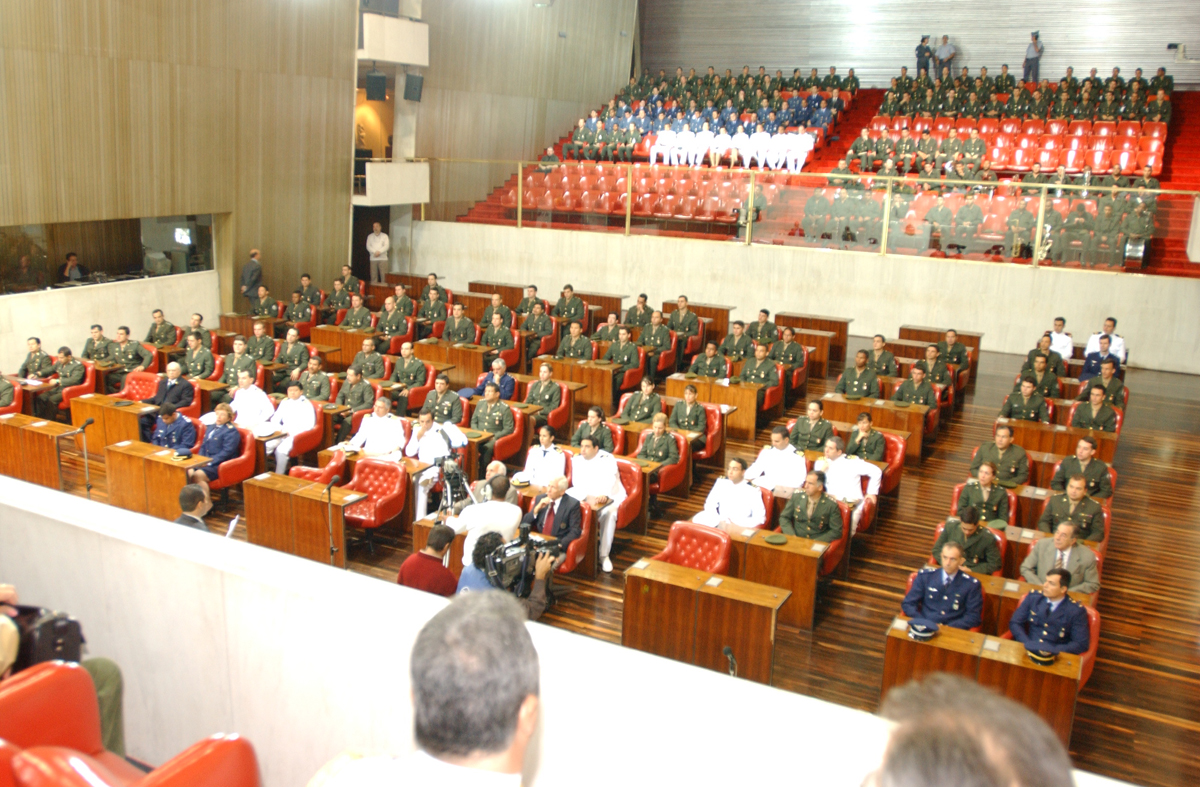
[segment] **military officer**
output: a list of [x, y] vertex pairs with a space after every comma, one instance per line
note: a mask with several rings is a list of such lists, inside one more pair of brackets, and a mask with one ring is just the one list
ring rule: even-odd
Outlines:
[[329, 401], [331, 388], [328, 375], [322, 371], [322, 360], [318, 354], [309, 357], [306, 370], [298, 377], [303, 389], [304, 396], [310, 400]]
[[592, 406], [588, 411], [585, 421], [581, 423], [572, 436], [571, 445], [576, 448], [581, 447], [581, 442], [585, 437], [593, 440], [595, 445], [607, 452], [613, 453], [615, 444], [611, 430], [604, 422], [603, 410], [597, 406]]
[[700, 323], [698, 315], [690, 310], [688, 298], [681, 294], [676, 300], [677, 309], [668, 316], [667, 327], [676, 333], [680, 351], [677, 355], [680, 369], [683, 364], [683, 354], [682, 350], [686, 345], [690, 337], [698, 335], [700, 331]]
[[371, 322], [371, 313], [363, 304], [363, 296], [356, 293], [351, 295], [351, 307], [346, 313], [340, 324], [344, 329], [363, 330], [370, 330], [372, 327]]
[[768, 359], [768, 348], [766, 344], [761, 343], [754, 347], [754, 358], [746, 360], [739, 377], [740, 381], [760, 384], [765, 387], [759, 389], [757, 393], [758, 410], [761, 410], [765, 396], [766, 388], [773, 387], [779, 384], [779, 377], [775, 362]]
[[[515, 349], [515, 344], [511, 329], [504, 324], [504, 315], [498, 311], [491, 314], [491, 323], [482, 335], [481, 344], [498, 352]], [[484, 358], [484, 366], [485, 372], [490, 366], [490, 361]]]
[[[1059, 398], [1058, 376], [1046, 369], [1047, 359], [1045, 355], [1040, 352], [1033, 357], [1034, 369], [1024, 372], [1023, 377], [1032, 377], [1035, 382], [1034, 391], [1046, 399]], [[1017, 381], [1012, 388], [1013, 393], [1019, 392], [1021, 381]]]
[[[110, 350], [110, 360], [117, 364], [118, 368], [108, 372], [106, 376], [106, 389], [109, 394], [119, 391], [123, 386], [125, 378], [130, 372], [143, 371], [152, 363], [154, 356], [139, 343], [130, 340], [128, 327], [122, 326], [118, 328], [115, 345]], [[32, 357], [36, 339], [31, 339], [30, 348]], [[42, 353], [48, 362], [50, 357]], [[30, 363], [30, 357], [26, 357], [26, 363]], [[40, 341], [36, 346], [40, 352]], [[18, 376], [26, 376], [23, 371]], [[26, 368], [23, 363], [22, 370]]]
[[336, 325], [338, 312], [343, 309], [347, 309], [351, 306], [350, 295], [344, 287], [344, 281], [340, 276], [333, 280], [333, 288], [327, 297], [325, 302], [320, 308], [325, 317], [325, 325]]
[[300, 288], [302, 295], [302, 299], [310, 305], [314, 309], [318, 309], [321, 305], [321, 294], [319, 289], [313, 284], [311, 275], [307, 273], [303, 273], [300, 278]]
[[446, 304], [441, 298], [442, 291], [440, 287], [431, 291], [429, 300], [423, 299], [417, 313], [417, 319], [424, 321], [418, 328], [418, 335], [424, 338], [432, 334], [434, 323], [447, 321], [447, 315]]
[[595, 141], [595, 134], [591, 129], [587, 127], [585, 119], [580, 118], [575, 129], [572, 134], [571, 142], [567, 143], [562, 146], [562, 155], [564, 160], [566, 160], [568, 153], [574, 154], [576, 160], [580, 160], [582, 151], [592, 145]]
[[497, 440], [512, 433], [515, 428], [515, 421], [510, 406], [501, 401], [500, 386], [494, 382], [490, 382], [485, 385], [482, 402], [477, 406], [471, 416], [470, 425], [472, 429], [491, 433], [492, 437], [478, 446], [478, 454], [480, 466], [485, 467], [492, 461]]
[[574, 321], [583, 322], [586, 318], [583, 300], [575, 296], [573, 286], [568, 283], [563, 289], [560, 297], [551, 311], [551, 316], [558, 318], [560, 325]]
[[562, 392], [558, 383], [552, 379], [552, 367], [548, 364], [541, 364], [539, 368], [538, 380], [529, 384], [524, 402], [539, 405], [542, 409], [532, 417], [536, 428], [540, 428], [548, 423], [548, 414], [562, 405]]
[[946, 137], [939, 146], [937, 155], [935, 159], [935, 168], [940, 171], [944, 169], [946, 162], [953, 162], [958, 160], [963, 152], [963, 142], [958, 138], [956, 128], [951, 128], [948, 132]]
[[56, 361], [52, 367], [52, 372], [58, 374], [57, 378], [49, 380], [52, 390], [38, 393], [32, 405], [36, 416], [49, 420], [56, 420], [63, 397], [63, 392], [65, 388], [82, 384], [86, 375], [86, 370], [82, 363], [73, 357], [70, 348], [64, 346], [59, 348]]
[[[664, 323], [661, 311], [656, 310], [652, 312], [650, 325], [642, 328], [639, 339], [638, 344], [647, 348], [647, 374], [653, 378], [661, 354], [670, 350], [671, 342], [671, 332]], [[682, 349], [677, 345], [677, 353]], [[673, 371], [668, 369], [663, 371], [668, 372]]]
[[420, 413], [431, 413], [435, 422], [459, 424], [463, 418], [463, 408], [461, 400], [457, 392], [449, 390], [450, 382], [449, 378], [445, 373], [436, 375], [434, 386], [434, 390], [427, 395]]
[[589, 360], [593, 359], [594, 346], [592, 342], [582, 335], [582, 324], [577, 320], [572, 320], [568, 326], [569, 335], [560, 341], [555, 357], [561, 359], [567, 358], [572, 359]]
[[1010, 620], [1009, 629], [1014, 639], [1024, 645], [1027, 650], [1048, 653], [1085, 653], [1090, 647], [1090, 624], [1086, 608], [1067, 594], [1072, 581], [1071, 574], [1065, 567], [1048, 570], [1041, 590], [1030, 591], [1021, 602]]
[[[651, 419], [652, 428], [642, 442], [641, 447], [636, 454], [637, 458], [658, 463], [664, 466], [677, 464], [681, 459], [675, 436], [667, 430], [668, 416], [662, 412], [655, 412]], [[651, 494], [649, 506], [653, 516], [661, 515], [656, 494]], [[655, 471], [650, 474], [650, 482], [658, 482], [659, 471]]]
[[266, 333], [266, 324], [259, 322], [255, 322], [253, 327], [254, 335], [246, 341], [246, 352], [253, 360], [266, 364], [273, 360], [275, 353], [275, 346], [274, 339]]
[[726, 374], [726, 363], [724, 358], [718, 354], [718, 344], [714, 341], [707, 341], [703, 354], [698, 355], [689, 369], [688, 373], [706, 377], [724, 378]]
[[275, 331], [277, 335], [286, 335], [287, 330], [299, 323], [304, 323], [312, 321], [312, 306], [303, 300], [303, 292], [300, 288], [291, 292], [291, 302], [286, 308], [284, 314], [284, 322], [276, 324]]
[[384, 359], [376, 350], [375, 339], [368, 337], [362, 341], [361, 349], [352, 360], [351, 365], [359, 369], [362, 376], [366, 379], [382, 379], [386, 369]]
[[843, 520], [837, 502], [825, 492], [825, 473], [818, 471], [812, 471], [807, 474], [802, 488], [803, 494], [798, 490], [790, 497], [780, 516], [780, 525], [783, 533], [826, 543], [831, 543], [841, 538], [843, 531]]
[[1048, 335], [1044, 335], [1039, 339], [1037, 347], [1027, 353], [1027, 358], [1022, 367], [1022, 373], [1033, 370], [1035, 366], [1034, 362], [1037, 355], [1042, 355], [1047, 359], [1046, 368], [1058, 377], [1066, 377], [1066, 365], [1061, 355], [1050, 349], [1052, 338]]
[[[854, 366], [846, 369], [839, 378], [833, 392], [845, 395], [861, 397], [868, 396], [879, 396], [879, 387], [877, 375], [869, 360], [869, 353], [865, 350], [856, 351]], [[890, 361], [894, 371], [895, 362], [893, 357]], [[884, 355], [891, 356], [887, 351], [883, 351]]]
[[797, 419], [789, 435], [789, 442], [800, 452], [808, 450], [823, 450], [826, 440], [834, 436], [833, 425], [823, 417], [823, 403], [818, 399], [814, 399], [807, 404], [805, 417]]
[[6, 407], [10, 406], [14, 403], [15, 395], [15, 388], [12, 382], [5, 378], [0, 376], [0, 407]]
[[882, 334], [876, 334], [873, 338], [872, 352], [868, 353], [867, 366], [878, 376], [898, 376], [898, 365], [893, 354], [885, 349], [886, 339]]
[[363, 295], [364, 291], [360, 280], [352, 274], [352, 267], [348, 264], [344, 264], [341, 269], [343, 282], [348, 295], [352, 296], [355, 294]]
[[500, 293], [492, 293], [489, 305], [484, 310], [481, 319], [481, 324], [492, 325], [492, 314], [500, 313], [502, 319], [502, 325], [508, 327], [512, 327], [512, 312], [507, 306], [503, 304]]
[[152, 323], [146, 335], [145, 342], [154, 344], [159, 347], [173, 346], [176, 342], [176, 332], [173, 324], [165, 320], [162, 310], [157, 309], [152, 312]]
[[901, 605], [905, 615], [927, 619], [941, 625], [962, 629], [971, 629], [981, 625], [983, 594], [979, 580], [959, 570], [965, 562], [963, 545], [955, 541], [947, 541], [942, 547], [940, 558], [941, 568], [928, 567], [918, 572]]
[[937, 344], [928, 344], [925, 350], [925, 357], [917, 362], [916, 366], [922, 369], [926, 374], [926, 379], [933, 384], [947, 385], [952, 382], [950, 373], [946, 365], [939, 356]]
[[940, 564], [942, 548], [947, 542], [957, 543], [962, 547], [964, 563], [963, 567], [977, 574], [991, 574], [1000, 570], [1003, 563], [996, 536], [988, 529], [979, 527], [979, 514], [975, 508], [966, 508], [962, 518], [953, 517], [946, 520], [941, 533], [933, 544], [932, 553], [934, 561]]
[[184, 346], [183, 341], [189, 333], [196, 332], [200, 333], [203, 346], [211, 351], [212, 345], [213, 337], [209, 330], [203, 326], [203, 316], [198, 313], [193, 313], [189, 319], [189, 325], [185, 330], [179, 346]]
[[1020, 384], [1020, 392], [1016, 394], [1011, 394], [1007, 396], [1000, 412], [1000, 417], [1049, 423], [1049, 415], [1045, 400], [1042, 396], [1035, 392], [1036, 381], [1031, 377], [1023, 377]]
[[849, 456], [856, 456], [867, 461], [883, 461], [886, 449], [886, 441], [881, 433], [873, 429], [873, 420], [869, 412], [863, 412], [858, 416], [855, 429], [851, 433], [847, 442], [845, 453]]
[[649, 377], [643, 377], [640, 383], [640, 391], [634, 393], [630, 396], [621, 412], [621, 417], [627, 421], [633, 422], [650, 423], [655, 415], [664, 411], [661, 399], [654, 391], [655, 384]]
[[977, 450], [970, 466], [970, 475], [977, 476], [980, 467], [985, 461], [993, 464], [996, 483], [1005, 487], [1014, 487], [1028, 482], [1030, 473], [1027, 453], [1024, 448], [1013, 443], [1013, 430], [1008, 424], [996, 425], [993, 442], [982, 444]]
[[188, 418], [179, 415], [174, 405], [165, 402], [160, 408], [151, 433], [150, 443], [154, 445], [186, 451], [190, 451], [196, 443], [196, 432], [195, 428]]
[[103, 335], [103, 327], [98, 324], [93, 324], [90, 328], [90, 335], [79, 358], [96, 362], [104, 362], [110, 360], [110, 355], [114, 342]]
[[795, 333], [791, 327], [784, 327], [781, 332], [781, 338], [771, 346], [767, 357], [774, 362], [779, 362], [791, 368], [798, 368], [804, 366], [806, 362], [805, 350], [798, 342], [794, 341]]
[[219, 382], [226, 384], [229, 388], [211, 391], [210, 399], [213, 405], [231, 402], [233, 397], [232, 391], [236, 390], [238, 374], [242, 371], [248, 372], [253, 379], [257, 373], [256, 361], [246, 353], [247, 344], [244, 336], [236, 335], [233, 341], [233, 352], [226, 355], [224, 359], [224, 369]]
[[861, 129], [859, 138], [855, 139], [848, 150], [845, 159], [847, 167], [856, 158], [859, 162], [859, 172], [871, 172], [875, 156], [874, 143], [869, 137], [869, 129], [865, 127]]
[[739, 320], [731, 323], [731, 333], [725, 337], [718, 349], [719, 354], [735, 362], [742, 360], [751, 352], [752, 344], [750, 338], [744, 334], [744, 323]]
[[275, 370], [273, 375], [276, 392], [286, 393], [286, 383], [293, 381], [298, 381], [301, 373], [306, 366], [309, 358], [308, 346], [299, 341], [298, 329], [290, 328], [274, 359], [275, 363], [283, 364], [283, 368]]
[[768, 349], [778, 338], [778, 330], [775, 324], [769, 320], [770, 311], [766, 309], [761, 309], [758, 314], [757, 320], [746, 327], [746, 334], [753, 341], [761, 345], [766, 345]]
[[619, 398], [620, 388], [625, 372], [639, 368], [641, 361], [637, 348], [629, 339], [629, 329], [625, 326], [620, 326], [618, 333], [619, 338], [617, 342], [612, 344], [604, 355], [602, 360], [614, 362], [619, 365], [619, 369], [615, 371], [612, 377], [612, 399], [616, 402]]
[[55, 361], [51, 356], [42, 350], [40, 339], [36, 337], [30, 337], [27, 341], [28, 352], [16, 375], [21, 378], [43, 378], [48, 376], [52, 373]]
[[214, 358], [210, 350], [204, 347], [199, 333], [194, 332], [187, 335], [185, 339], [187, 348], [182, 359], [182, 365], [186, 376], [195, 379], [206, 379], [213, 374], [215, 367]]
[[336, 436], [335, 442], [342, 443], [348, 439], [351, 433], [353, 416], [358, 411], [373, 409], [375, 399], [373, 387], [363, 377], [362, 369], [352, 365], [346, 369], [345, 380], [338, 393], [334, 403], [350, 407], [349, 411], [332, 416], [332, 421]]
[[1090, 397], [1090, 390], [1092, 386], [1099, 385], [1103, 386], [1105, 390], [1104, 402], [1112, 406], [1124, 409], [1125, 403], [1125, 390], [1123, 382], [1115, 373], [1116, 364], [1114, 358], [1107, 358], [1101, 362], [1099, 375], [1088, 378], [1088, 383], [1076, 398], [1080, 401], [1087, 401]]
[[1065, 494], [1055, 495], [1048, 500], [1037, 523], [1038, 529], [1044, 532], [1054, 532], [1060, 522], [1069, 521], [1076, 525], [1076, 534], [1078, 538], [1088, 541], [1102, 542], [1106, 538], [1103, 511], [1099, 503], [1086, 495], [1087, 481], [1083, 475], [1075, 475], [1068, 478]]
[[389, 381], [394, 384], [390, 391], [390, 395], [400, 415], [407, 413], [408, 397], [412, 389], [425, 385], [427, 377], [427, 371], [424, 362], [414, 356], [412, 342], [406, 342], [401, 345], [400, 356], [395, 363]]
[[[387, 341], [396, 336], [402, 336], [408, 334], [408, 324], [405, 315], [402, 315], [396, 305], [396, 297], [388, 296], [384, 301], [384, 305], [379, 315], [376, 328]], [[411, 310], [411, 300], [408, 306]]]
[[610, 312], [607, 316], [606, 323], [602, 325], [592, 334], [591, 339], [594, 341], [606, 341], [610, 342], [619, 340], [618, 332], [619, 322], [617, 313]]
[[704, 449], [707, 443], [707, 409], [697, 401], [697, 390], [694, 385], [686, 384], [684, 390], [683, 400], [677, 402], [672, 409], [668, 424], [671, 429], [683, 432], [694, 432], [700, 435], [691, 441], [690, 445], [693, 452]]
[[989, 527], [1000, 529], [1007, 527], [1009, 516], [1009, 504], [1007, 491], [996, 483], [997, 470], [995, 465], [988, 461], [983, 461], [977, 471], [977, 477], [967, 481], [960, 493], [956, 513], [961, 520], [967, 508], [973, 508], [978, 512], [979, 516]]
[[934, 408], [938, 406], [937, 395], [929, 381], [925, 379], [925, 372], [920, 366], [914, 365], [911, 370], [909, 379], [899, 386], [892, 395], [891, 400], [895, 402], [907, 402], [921, 404]]
[[898, 167], [901, 172], [908, 172], [912, 170], [917, 157], [917, 140], [912, 138], [907, 127], [902, 129], [900, 139], [896, 140], [894, 154]]
[[1089, 389], [1089, 401], [1077, 407], [1071, 421], [1071, 427], [1112, 432], [1116, 432], [1116, 418], [1115, 413], [1111, 407], [1105, 403], [1105, 387], [1100, 384], [1094, 384]]
[[264, 285], [259, 285], [257, 292], [257, 297], [251, 300], [251, 304], [250, 315], [254, 317], [278, 317], [278, 306], [275, 300], [270, 296], [268, 288]]
[[643, 327], [649, 324], [654, 311], [647, 304], [647, 297], [644, 293], [637, 296], [635, 304], [628, 309], [626, 315], [625, 323], [633, 327]]
[[526, 339], [526, 357], [531, 363], [535, 353], [540, 346], [542, 339], [554, 333], [554, 326], [551, 318], [544, 313], [544, 306], [540, 300], [533, 304], [531, 312], [520, 326], [522, 330], [529, 331], [530, 335]]
[[948, 364], [956, 364], [961, 368], [969, 368], [969, 350], [965, 345], [958, 341], [958, 333], [953, 329], [948, 329], [945, 333], [945, 338], [937, 343], [937, 349], [941, 360]]
[[407, 287], [403, 284], [396, 284], [394, 290], [394, 295], [397, 311], [401, 317], [406, 317], [413, 316], [415, 312], [415, 306], [412, 299], [407, 293]]

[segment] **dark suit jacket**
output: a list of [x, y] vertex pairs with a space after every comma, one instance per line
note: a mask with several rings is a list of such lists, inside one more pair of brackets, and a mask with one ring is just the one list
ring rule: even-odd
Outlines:
[[[564, 553], [569, 543], [582, 535], [582, 512], [579, 501], [567, 495], [563, 495], [559, 500], [558, 509], [553, 525], [551, 535], [556, 538]], [[523, 522], [528, 523], [538, 532], [542, 532], [546, 514], [551, 508], [547, 506], [535, 516], [532, 511], [524, 516]], [[536, 496], [533, 506], [535, 508], [545, 495]]]
[[[89, 269], [85, 266], [81, 265], [76, 265], [81, 280], [85, 280], [89, 277], [90, 273]], [[59, 267], [57, 272], [59, 281], [67, 281], [67, 266], [65, 263]]]
[[144, 404], [160, 405], [170, 403], [178, 409], [192, 404], [194, 396], [194, 390], [190, 382], [181, 376], [174, 386], [169, 386], [166, 378], [160, 379], [155, 395], [151, 399], [142, 400]]
[[204, 523], [186, 514], [181, 514], [180, 517], [173, 521], [174, 523], [200, 530], [206, 533], [210, 532]]

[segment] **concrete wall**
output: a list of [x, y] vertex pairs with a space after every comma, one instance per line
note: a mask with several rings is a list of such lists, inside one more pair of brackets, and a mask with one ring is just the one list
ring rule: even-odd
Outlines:
[[764, 246], [586, 232], [512, 228], [461, 223], [414, 222], [413, 271], [437, 270], [451, 289], [464, 288], [473, 278], [535, 284], [550, 298], [567, 281], [579, 289], [628, 294], [647, 293], [652, 304], [684, 294], [696, 301], [738, 306], [733, 319], [753, 320], [760, 309], [852, 317], [851, 334], [868, 336], [878, 332], [894, 337], [901, 324], [945, 326], [984, 333], [984, 350], [1025, 354], [1058, 315], [1066, 318], [1068, 330], [1081, 340], [1101, 327], [1105, 316], [1118, 318], [1118, 331], [1126, 340], [1132, 366], [1200, 374], [1200, 355], [1194, 351], [1194, 337], [1200, 333], [1200, 280], [965, 261], [880, 255], [780, 246]]
[[143, 339], [152, 321], [151, 312], [157, 308], [163, 309], [166, 319], [178, 326], [186, 327], [193, 312], [204, 314], [206, 328], [219, 327], [219, 275], [215, 270], [186, 274], [7, 295], [0, 298], [0, 370], [14, 374], [27, 353], [26, 340], [31, 335], [39, 336], [47, 353], [55, 354], [60, 346], [69, 346], [76, 355], [82, 351], [91, 324], [98, 323], [104, 326], [106, 337], [115, 338], [117, 327], [127, 325], [136, 341]]

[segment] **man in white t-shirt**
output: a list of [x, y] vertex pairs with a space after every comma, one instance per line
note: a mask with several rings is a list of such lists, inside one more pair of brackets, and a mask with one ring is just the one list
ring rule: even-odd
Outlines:
[[509, 489], [509, 480], [504, 476], [496, 476], [489, 482], [492, 489], [492, 499], [468, 506], [457, 516], [446, 520], [446, 524], [459, 533], [467, 533], [464, 545], [463, 566], [471, 565], [475, 543], [482, 534], [490, 532], [500, 533], [505, 542], [511, 541], [516, 535], [522, 515], [519, 506], [504, 501]]

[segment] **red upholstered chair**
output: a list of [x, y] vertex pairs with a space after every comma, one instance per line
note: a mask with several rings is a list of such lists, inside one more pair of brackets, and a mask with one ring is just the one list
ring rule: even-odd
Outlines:
[[408, 485], [407, 480], [408, 474], [404, 466], [397, 463], [373, 459], [364, 459], [357, 461], [353, 478], [344, 488], [348, 491], [356, 491], [368, 495], [365, 499], [352, 504], [345, 510], [346, 525], [366, 530], [369, 553], [374, 554], [373, 531], [400, 514], [404, 506]]
[[318, 449], [323, 433], [323, 418], [320, 404], [316, 402], [311, 402], [315, 415], [315, 426], [294, 436], [292, 448], [289, 453], [289, 457], [293, 458], [300, 457], [307, 453]]
[[[1089, 631], [1089, 647], [1080, 657], [1081, 674], [1079, 686], [1080, 690], [1085, 686], [1092, 673], [1098, 648], [1101, 623], [1100, 613], [1091, 605], [1083, 605], [1088, 615]], [[1011, 629], [1001, 633], [1000, 637], [1004, 639], [1013, 639]], [[1028, 593], [1022, 595], [1018, 602], [1018, 606], [1024, 601]]]
[[[801, 345], [802, 360], [802, 364], [792, 369], [789, 383], [788, 394], [804, 396], [807, 389], [807, 370], [808, 352], [807, 348]], [[780, 376], [784, 376], [781, 371]]]
[[[1123, 410], [1114, 406], [1113, 410], [1115, 417], [1115, 434], [1120, 435], [1123, 423]], [[1073, 402], [1070, 408], [1068, 419], [1068, 424], [1074, 420], [1074, 416], [1078, 408], [1086, 405], [1090, 406], [1089, 402]]]
[[[1008, 526], [1016, 526], [1016, 521], [1017, 501], [1016, 494], [1010, 489], [1006, 489], [1009, 510], [1008, 521]], [[952, 495], [949, 512], [949, 516], [957, 516], [957, 508], [960, 496], [967, 482], [965, 482], [955, 485]], [[985, 524], [982, 520], [980, 524]]]
[[214, 353], [214, 369], [212, 374], [206, 379], [215, 382], [219, 382], [224, 374], [225, 358], [226, 356]]
[[228, 499], [228, 488], [240, 483], [254, 475], [256, 443], [255, 438], [249, 430], [237, 426], [240, 437], [240, 454], [220, 464], [218, 468], [219, 472], [218, 478], [209, 482], [210, 490], [221, 490], [221, 500], [223, 505]]
[[784, 393], [784, 387], [785, 371], [782, 363], [776, 361], [775, 365], [777, 373], [777, 384], [764, 389], [764, 397], [762, 407], [762, 412], [769, 412], [777, 407], [782, 408]]
[[[690, 444], [683, 434], [667, 432], [674, 438], [679, 456], [679, 460], [673, 464], [662, 466], [657, 472], [659, 480], [650, 482], [650, 494], [657, 495], [670, 491], [680, 485], [686, 477], [686, 470], [690, 461]], [[652, 430], [648, 429], [640, 433], [635, 455], [642, 447]]]
[[[585, 558], [588, 546], [591, 541], [594, 528], [594, 513], [590, 506], [581, 504], [582, 523], [580, 536], [568, 544], [565, 561], [556, 569], [556, 574], [567, 574], [574, 570]], [[567, 462], [568, 474], [571, 464]], [[532, 498], [523, 498], [530, 501], [532, 505]]]
[[707, 403], [702, 403], [706, 414], [705, 447], [692, 455], [695, 460], [703, 460], [715, 456], [721, 447], [723, 438], [723, 426], [722, 422], [723, 416], [718, 405]]
[[509, 435], [496, 439], [495, 444], [493, 459], [497, 461], [503, 461], [517, 454], [524, 445], [524, 435], [526, 415], [516, 407], [508, 406], [514, 418], [514, 430]]
[[508, 369], [520, 371], [517, 368], [518, 361], [521, 353], [520, 343], [524, 340], [516, 329], [509, 328], [515, 346], [511, 349], [499, 351], [499, 358], [504, 361]]
[[616, 528], [622, 529], [628, 526], [640, 514], [643, 495], [646, 494], [643, 474], [639, 466], [631, 460], [618, 456], [616, 460], [621, 481], [626, 493], [626, 499], [619, 504], [618, 508]]
[[0, 407], [0, 415], [11, 414], [18, 414], [22, 412], [22, 405], [25, 394], [23, 390], [19, 384], [13, 384], [13, 402], [9, 405], [4, 407]]
[[144, 371], [157, 374], [160, 371], [158, 357], [157, 349], [156, 345], [142, 341], [142, 347], [149, 352], [151, 356], [151, 360], [144, 370]]
[[546, 414], [548, 424], [556, 431], [568, 426], [571, 413], [568, 406], [568, 388], [565, 383], [557, 382], [560, 389], [560, 405]]
[[645, 362], [645, 348], [638, 345], [637, 349], [639, 360], [637, 367], [625, 372], [620, 385], [620, 390], [624, 391], [637, 389], [644, 374]]
[[117, 398], [133, 401], [138, 401], [151, 398], [155, 395], [159, 380], [158, 375], [148, 372], [130, 372], [125, 379], [122, 389], [113, 395]]
[[[85, 378], [79, 385], [62, 387], [63, 400], [59, 403], [59, 411], [65, 411], [69, 410], [71, 400], [81, 395], [95, 392], [95, 365], [92, 360], [80, 359], [85, 368]], [[199, 403], [199, 394], [197, 393], [194, 399], [195, 402]], [[198, 388], [197, 384], [193, 383], [194, 388]], [[197, 416], [198, 414], [198, 403], [197, 405]]]
[[341, 386], [341, 381], [335, 374], [329, 373], [325, 373], [329, 381], [330, 387], [329, 401], [334, 403]]
[[178, 409], [177, 412], [187, 417], [198, 419], [201, 414], [201, 395], [199, 381], [195, 380], [187, 380], [187, 378], [182, 378], [190, 384], [193, 390], [193, 396], [192, 403], [185, 407]]
[[671, 526], [666, 547], [652, 559], [716, 574], [727, 574], [732, 539], [721, 529], [700, 525], [685, 521], [676, 521]]
[[670, 339], [670, 345], [668, 350], [664, 351], [659, 354], [656, 368], [658, 372], [674, 372], [676, 366], [678, 343], [677, 335], [675, 331], [669, 331]]
[[315, 308], [310, 309], [310, 319], [307, 321], [301, 321], [294, 323], [293, 327], [297, 330], [301, 339], [310, 339], [312, 328], [316, 326], [319, 313]]
[[705, 343], [704, 339], [705, 333], [705, 324], [702, 320], [699, 324], [699, 330], [697, 334], [689, 337], [683, 349], [683, 355], [686, 363], [690, 364], [694, 357], [702, 352]]
[[415, 321], [413, 317], [409, 316], [404, 318], [406, 322], [406, 331], [404, 334], [391, 337], [386, 352], [392, 355], [399, 355], [401, 347], [405, 342], [412, 342], [415, 338]]
[[[830, 543], [826, 551], [821, 557], [820, 570], [819, 574], [822, 578], [834, 572], [838, 566], [845, 562], [843, 577], [848, 577], [849, 565], [849, 546], [851, 542], [851, 508], [842, 501], [837, 501], [843, 524], [842, 533], [840, 538]], [[860, 533], [863, 525], [860, 521]], [[863, 520], [866, 521], [865, 510]]]
[[551, 354], [557, 349], [559, 330], [559, 322], [557, 317], [551, 317], [552, 329], [550, 334], [541, 338], [540, 344], [534, 351], [534, 357]]
[[344, 483], [347, 479], [345, 473], [345, 454], [339, 450], [334, 450], [331, 455], [330, 461], [322, 468], [317, 468], [300, 466], [292, 467], [287, 474], [292, 477], [299, 478], [323, 485], [328, 484], [335, 476], [339, 476]]
[[[917, 572], [912, 572], [909, 576], [906, 585], [906, 595], [911, 589], [917, 575]], [[982, 626], [969, 628], [970, 631], [978, 633], [982, 631]], [[981, 590], [984, 602], [984, 606], [986, 609], [986, 602], [987, 594]]]
[[436, 371], [434, 367], [429, 363], [425, 361], [426, 377], [424, 384], [410, 389], [407, 399], [407, 405], [410, 410], [415, 409], [419, 409], [424, 403], [429, 392], [433, 390]]
[[884, 462], [886, 466], [883, 471], [880, 490], [880, 494], [894, 494], [898, 489], [903, 473], [906, 444], [904, 439], [900, 435], [889, 433], [881, 433], [884, 439], [885, 445]]
[[255, 385], [263, 391], [268, 391], [268, 390], [265, 384], [266, 378], [266, 371], [262, 362], [256, 360], [255, 365], [256, 370], [255, 381]]
[[[1007, 548], [1007, 538], [1004, 532], [984, 527], [984, 529], [989, 531], [996, 540], [1000, 555], [1003, 556]], [[939, 522], [935, 529], [934, 538], [930, 545], [935, 544], [940, 537], [944, 530], [944, 522]], [[992, 572], [992, 576], [1003, 577], [1003, 570], [1002, 568]], [[931, 565], [938, 565], [931, 553], [928, 563]]]
[[190, 449], [193, 455], [199, 454], [200, 448], [203, 443], [206, 432], [206, 427], [197, 417], [187, 417], [187, 420], [191, 422], [196, 434], [196, 440], [194, 444]]

